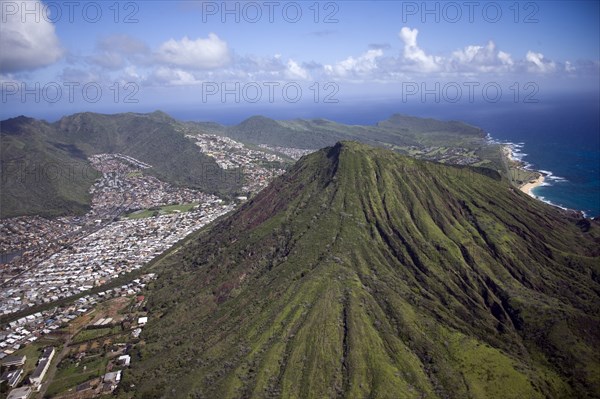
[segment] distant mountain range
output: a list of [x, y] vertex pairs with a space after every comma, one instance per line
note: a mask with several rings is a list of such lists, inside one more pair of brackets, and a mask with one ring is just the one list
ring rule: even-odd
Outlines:
[[210, 122], [179, 122], [161, 111], [148, 114], [127, 113], [111, 115], [84, 113], [67, 116], [53, 123], [21, 116], [0, 122], [0, 135], [2, 176], [0, 206], [0, 217], [35, 214], [45, 216], [85, 213], [90, 201], [88, 190], [98, 176], [87, 160], [88, 156], [101, 153], [123, 153], [153, 166], [147, 172], [172, 184], [196, 188], [210, 193], [235, 195], [241, 182], [226, 177], [213, 158], [202, 154], [186, 134], [213, 134], [224, 135], [251, 145], [261, 144], [302, 149], [317, 149], [332, 145], [341, 140], [356, 140], [367, 144], [389, 148], [401, 153], [414, 155], [414, 149], [435, 146], [446, 148], [459, 148], [470, 153], [489, 168], [500, 171], [503, 166], [500, 151], [484, 141], [485, 134], [481, 129], [459, 122], [449, 122], [398, 115], [372, 126], [345, 125], [323, 119], [279, 121], [260, 116], [252, 117], [235, 126], [225, 126]]
[[354, 142], [342, 142], [304, 157], [288, 171], [226, 219], [190, 238], [186, 244], [154, 266], [160, 276], [148, 294], [149, 321], [142, 335], [142, 344], [132, 351], [132, 368], [125, 373], [118, 397], [163, 398], [593, 398], [600, 393], [600, 225], [528, 197], [491, 169], [453, 166], [419, 160]]
[[175, 130], [176, 121], [160, 111], [149, 114], [135, 114], [131, 113], [112, 115], [85, 113], [67, 116], [54, 123], [23, 117], [14, 118], [0, 122], [2, 174], [1, 217], [29, 214], [48, 216], [83, 213], [89, 208], [90, 201], [88, 190], [98, 175], [87, 160], [88, 156], [101, 153], [120, 153], [131, 156], [153, 166], [147, 171], [161, 179], [177, 185], [197, 188], [210, 193], [229, 193], [236, 190], [235, 179], [226, 179], [215, 160], [201, 153], [195, 145], [180, 132]]
[[340, 140], [355, 140], [367, 144], [379, 146], [405, 146], [418, 145], [430, 142], [440, 143], [439, 139], [442, 135], [451, 140], [446, 143], [450, 145], [455, 143], [458, 137], [464, 139], [485, 137], [485, 133], [480, 129], [461, 122], [451, 121], [441, 121], [395, 114], [389, 119], [372, 126], [354, 125], [347, 125], [323, 119], [297, 119], [285, 121], [278, 121], [261, 116], [253, 116], [234, 126], [225, 126], [210, 122], [192, 122], [188, 124], [206, 132], [225, 135], [239, 141], [254, 144], [263, 144], [304, 149], [317, 149], [333, 145]]

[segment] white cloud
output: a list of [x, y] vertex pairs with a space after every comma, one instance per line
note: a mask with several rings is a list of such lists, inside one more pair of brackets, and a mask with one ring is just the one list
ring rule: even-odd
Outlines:
[[468, 46], [463, 49], [454, 51], [451, 57], [451, 62], [455, 70], [477, 71], [482, 72], [500, 72], [509, 70], [514, 64], [510, 54], [502, 51], [498, 51], [494, 42], [490, 40], [486, 46], [472, 45]]
[[296, 62], [290, 58], [287, 63], [286, 77], [290, 79], [310, 80], [310, 74]]
[[497, 55], [498, 59], [504, 64], [510, 66], [512, 66], [514, 63], [512, 59], [510, 54], [502, 51], [499, 51]]
[[[509, 53], [499, 50], [493, 40], [484, 44], [470, 45], [442, 55], [430, 55], [418, 45], [418, 30], [403, 26], [397, 36], [403, 43], [403, 52], [385, 56], [391, 45], [371, 45], [361, 53], [349, 56], [331, 64], [324, 65], [318, 62], [288, 58], [285, 54], [278, 53], [268, 56], [251, 54], [241, 55], [230, 50], [226, 42], [212, 32], [205, 38], [191, 39], [185, 36], [181, 40], [169, 39], [151, 50], [145, 43], [127, 35], [113, 35], [99, 39], [94, 54], [83, 58], [88, 63], [77, 67], [92, 66], [92, 70], [100, 76], [123, 81], [140, 81], [146, 85], [173, 86], [196, 85], [206, 81], [226, 82], [295, 81], [306, 81], [332, 78], [338, 80], [352, 82], [397, 82], [421, 76], [444, 78], [465, 76], [474, 77], [497, 74], [528, 73], [536, 74], [553, 71], [569, 72], [598, 69], [598, 64], [587, 66], [576, 64], [555, 62], [546, 59], [539, 53], [528, 52], [526, 58], [514, 59]], [[67, 71], [66, 75], [73, 75], [73, 71]]]
[[404, 48], [403, 55], [405, 60], [417, 67], [417, 69], [423, 72], [431, 72], [438, 71], [440, 68], [439, 62], [441, 59], [427, 54], [418, 46], [417, 42], [418, 28], [411, 29], [407, 27], [403, 27], [399, 34], [400, 37], [404, 43]]
[[222, 67], [226, 65], [230, 62], [230, 53], [227, 43], [219, 38], [216, 34], [210, 33], [206, 39], [200, 38], [192, 40], [186, 36], [179, 41], [171, 39], [161, 45], [156, 54], [159, 61], [172, 65], [180, 67], [196, 69], [212, 69]]
[[377, 63], [377, 58], [383, 56], [383, 51], [380, 49], [371, 49], [356, 58], [351, 56], [344, 60], [339, 62], [334, 65], [325, 65], [324, 70], [330, 75], [338, 77], [363, 77], [374, 71], [378, 68]]
[[541, 73], [551, 72], [555, 70], [556, 65], [553, 61], [546, 59], [542, 53], [538, 53], [530, 51], [528, 51], [526, 55], [526, 60], [528, 63], [528, 67], [529, 71], [534, 72], [543, 72]]
[[139, 79], [140, 77], [140, 76], [137, 71], [137, 70], [134, 66], [130, 66], [126, 68], [125, 69], [125, 73], [133, 78]]
[[565, 64], [565, 71], [568, 72], [572, 72], [576, 71], [576, 69], [572, 64], [570, 61], [566, 61]]
[[187, 71], [177, 68], [160, 67], [155, 70], [150, 78], [150, 82], [155, 82], [164, 85], [177, 86], [196, 85], [201, 83], [202, 81], [197, 79], [193, 74]]
[[54, 63], [60, 59], [64, 53], [52, 23], [40, 17], [36, 23], [35, 15], [29, 15], [24, 22], [20, 18], [22, 13], [18, 11], [19, 7], [25, 7], [29, 10], [38, 9], [42, 13], [43, 5], [40, 1], [11, 2], [17, 7], [17, 12], [12, 13], [7, 1], [0, 0], [0, 17], [2, 21], [0, 25], [0, 72], [16, 72], [40, 68]]

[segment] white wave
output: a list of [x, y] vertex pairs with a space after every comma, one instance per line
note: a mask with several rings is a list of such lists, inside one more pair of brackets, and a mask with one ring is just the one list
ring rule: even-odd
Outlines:
[[569, 210], [569, 208], [556, 204], [542, 196], [536, 196], [534, 195], [535, 198], [543, 202], [555, 207], [559, 208], [563, 210]]
[[569, 181], [565, 178], [558, 176], [550, 176], [547, 178], [555, 182], [566, 182]]
[[522, 166], [523, 169], [529, 170], [533, 170], [533, 165], [525, 161], [521, 161], [523, 165]]
[[569, 181], [565, 178], [558, 176], [554, 175], [553, 172], [546, 170], [539, 169], [538, 171], [544, 175], [545, 179], [545, 180], [549, 180], [554, 183], [567, 182]]

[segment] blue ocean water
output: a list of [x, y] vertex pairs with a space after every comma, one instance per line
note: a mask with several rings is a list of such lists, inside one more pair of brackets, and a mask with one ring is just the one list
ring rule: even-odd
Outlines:
[[394, 113], [436, 118], [444, 120], [460, 120], [482, 128], [498, 141], [515, 144], [519, 157], [533, 169], [543, 171], [548, 175], [544, 185], [534, 189], [533, 194], [542, 200], [558, 206], [582, 211], [589, 217], [600, 216], [600, 100], [597, 92], [585, 95], [562, 95], [544, 99], [536, 104], [528, 104], [508, 102], [492, 104], [409, 104], [391, 100], [370, 102], [360, 101], [353, 103], [344, 102], [333, 106], [315, 105], [301, 108], [294, 106], [281, 108], [265, 107], [229, 109], [222, 113], [208, 112], [202, 115], [197, 112], [172, 112], [176, 118], [192, 120], [211, 120], [227, 124], [235, 124], [252, 115], [260, 114], [276, 119], [309, 118], [317, 117], [330, 119], [341, 123], [370, 125], [385, 119]]
[[543, 104], [511, 105], [499, 110], [489, 109], [476, 113], [461, 115], [455, 112], [456, 118], [484, 128], [495, 140], [514, 143], [518, 157], [531, 168], [547, 174], [543, 185], [534, 189], [532, 193], [541, 200], [559, 206], [583, 211], [587, 217], [600, 216], [600, 106], [595, 98], [581, 99], [574, 98], [566, 100], [547, 101]]

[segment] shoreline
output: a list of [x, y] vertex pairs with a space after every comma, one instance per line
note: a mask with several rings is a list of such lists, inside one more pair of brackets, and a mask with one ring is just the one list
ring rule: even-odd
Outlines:
[[531, 169], [529, 164], [521, 159], [523, 158], [515, 155], [515, 149], [512, 147], [516, 145], [511, 143], [512, 144], [502, 144], [502, 151], [509, 164], [514, 168], [526, 172], [535, 174], [536, 178], [530, 178], [529, 180], [518, 185], [519, 190], [532, 197], [539, 200], [532, 192], [533, 189], [542, 185], [545, 180], [545, 174], [538, 170]]
[[533, 198], [538, 199], [533, 193], [532, 190], [540, 186], [544, 183], [545, 177], [540, 173], [538, 177], [537, 178], [526, 183], [520, 186], [519, 189], [526, 194], [527, 194]]
[[[501, 145], [503, 154], [509, 165], [512, 164], [516, 169], [535, 174], [537, 177], [517, 186], [519, 190], [531, 197], [541, 202], [567, 212], [578, 214], [581, 218], [588, 218], [585, 212], [580, 210], [570, 209], [552, 202], [543, 198], [536, 196], [532, 191], [536, 188], [543, 185], [547, 177], [552, 176], [552, 172], [542, 171], [531, 168], [532, 165], [522, 159], [522, 157], [528, 154], [523, 154], [515, 155], [515, 146], [517, 152], [525, 143], [513, 144], [515, 143], [503, 143], [495, 142]], [[490, 135], [487, 140], [493, 140]]]

